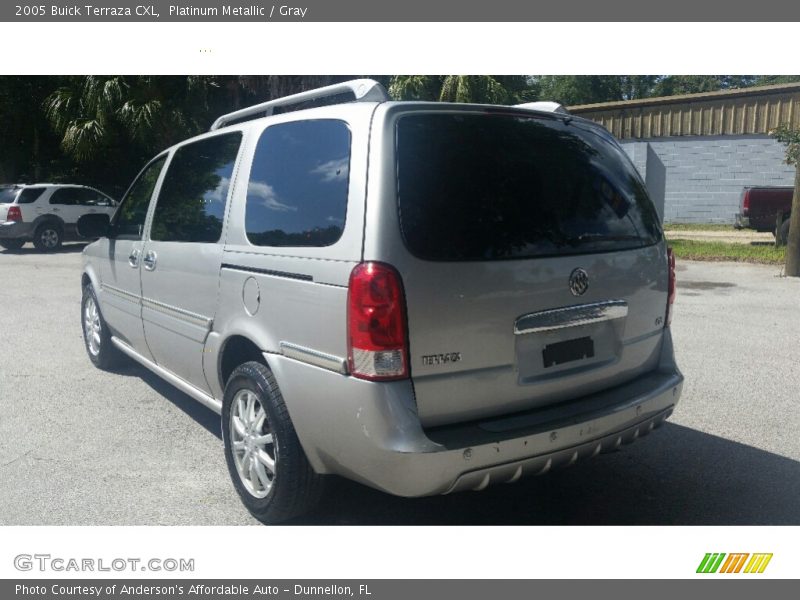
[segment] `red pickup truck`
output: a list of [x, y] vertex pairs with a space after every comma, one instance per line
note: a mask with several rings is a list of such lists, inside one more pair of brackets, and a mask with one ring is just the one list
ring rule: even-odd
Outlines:
[[[759, 231], [772, 231], [784, 244], [788, 236], [789, 218], [794, 190], [792, 186], [754, 186], [744, 188], [740, 200], [740, 211], [736, 215], [735, 228], [750, 228]], [[776, 231], [777, 218], [779, 214], [783, 216], [783, 221], [780, 231]]]

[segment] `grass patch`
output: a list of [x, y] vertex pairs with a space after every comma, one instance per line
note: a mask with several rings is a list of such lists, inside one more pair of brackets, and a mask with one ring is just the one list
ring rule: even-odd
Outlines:
[[678, 223], [665, 223], [663, 226], [665, 231], [736, 231], [732, 224], [700, 224]]
[[776, 247], [772, 245], [759, 245], [739, 244], [711, 241], [701, 241], [673, 239], [667, 242], [669, 246], [673, 248], [676, 258], [691, 260], [743, 262], [765, 264], [785, 264], [786, 247]]

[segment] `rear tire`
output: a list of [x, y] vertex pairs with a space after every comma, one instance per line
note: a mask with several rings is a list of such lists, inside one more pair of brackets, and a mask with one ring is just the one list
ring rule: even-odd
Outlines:
[[81, 305], [81, 322], [85, 347], [89, 358], [96, 367], [105, 370], [109, 370], [117, 366], [122, 362], [123, 354], [113, 345], [108, 327], [100, 312], [99, 304], [91, 284], [87, 284], [83, 289], [83, 295]]
[[7, 250], [14, 251], [21, 249], [25, 243], [25, 240], [11, 239], [5, 239], [0, 241], [0, 245]]
[[225, 455], [229, 473], [240, 499], [254, 517], [265, 523], [278, 523], [297, 517], [310, 511], [318, 504], [322, 494], [323, 478], [313, 470], [303, 450], [272, 372], [263, 364], [252, 361], [235, 368], [225, 388], [222, 412], [222, 427]]
[[783, 222], [776, 236], [777, 238], [778, 245], [785, 246], [788, 242], [789, 234], [790, 218], [787, 216]]
[[51, 223], [46, 223], [39, 226], [36, 230], [33, 241], [34, 245], [39, 251], [46, 252], [54, 251], [61, 246], [63, 239], [63, 233], [60, 227]]

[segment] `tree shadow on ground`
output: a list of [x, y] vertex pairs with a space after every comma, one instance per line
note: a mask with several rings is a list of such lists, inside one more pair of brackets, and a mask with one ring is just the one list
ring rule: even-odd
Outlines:
[[336, 480], [329, 491], [326, 500], [317, 513], [302, 520], [305, 524], [426, 525], [771, 525], [800, 524], [800, 462], [752, 447], [675, 424], [668, 423], [641, 441], [567, 469], [508, 485], [495, 486], [484, 491], [417, 499], [396, 498], [351, 482]]
[[[669, 422], [634, 444], [565, 469], [509, 485], [498, 485], [483, 491], [414, 499], [398, 498], [340, 478], [329, 478], [326, 494], [320, 507], [314, 514], [296, 520], [290, 524], [329, 525], [795, 525], [800, 523], [800, 462], [750, 446]], [[219, 416], [143, 367], [132, 363], [120, 370], [121, 374], [138, 377], [213, 435], [221, 439]]]
[[212, 434], [221, 440], [220, 418], [218, 414], [170, 384], [149, 370], [130, 359], [125, 361], [123, 365], [114, 371], [120, 375], [138, 377], [158, 394], [163, 397]]
[[83, 251], [87, 244], [87, 242], [77, 242], [75, 243], [65, 243], [55, 250], [46, 251], [41, 251], [37, 249], [31, 244], [25, 244], [22, 248], [13, 250], [5, 249], [0, 247], [0, 253], [8, 255], [35, 255], [39, 254], [43, 255], [52, 254], [70, 254], [79, 253]]

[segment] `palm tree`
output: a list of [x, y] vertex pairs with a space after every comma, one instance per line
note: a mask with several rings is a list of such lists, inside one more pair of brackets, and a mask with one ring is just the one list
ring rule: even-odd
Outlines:
[[524, 76], [458, 75], [437, 76], [421, 75], [399, 75], [391, 78], [389, 90], [391, 96], [400, 100], [431, 100], [447, 102], [470, 102], [500, 104], [508, 104], [530, 99], [536, 95], [529, 85], [528, 79]]
[[109, 146], [131, 142], [155, 151], [204, 130], [208, 120], [209, 98], [217, 84], [213, 77], [93, 76], [71, 77], [67, 84], [54, 91], [45, 102], [46, 115], [60, 138], [63, 151], [81, 163], [100, 156]]

